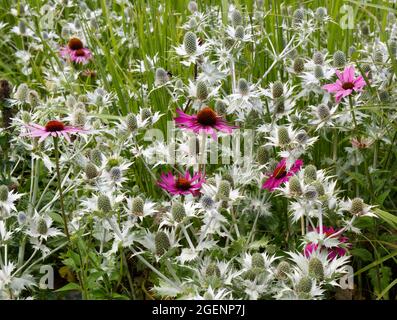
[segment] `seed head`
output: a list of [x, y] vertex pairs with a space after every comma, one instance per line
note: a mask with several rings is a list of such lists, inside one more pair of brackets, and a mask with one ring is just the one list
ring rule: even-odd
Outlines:
[[205, 273], [207, 277], [220, 277], [221, 275], [220, 270], [216, 263], [210, 263], [207, 267]]
[[204, 209], [208, 210], [212, 208], [213, 208], [214, 204], [214, 202], [211, 197], [207, 196], [204, 195], [201, 199], [201, 203]]
[[38, 94], [37, 91], [33, 90], [30, 90], [28, 94], [27, 100], [30, 105], [34, 108], [38, 106], [40, 102], [40, 99]]
[[122, 175], [122, 172], [120, 168], [121, 167], [115, 166], [110, 169], [109, 174], [111, 178], [113, 181], [117, 181], [121, 179]]
[[316, 65], [314, 69], [314, 75], [317, 79], [321, 79], [324, 78], [324, 71], [322, 66], [320, 65]]
[[148, 108], [142, 108], [140, 111], [140, 113], [142, 121], [143, 121], [151, 117], [152, 115], [152, 113], [150, 109]]
[[93, 163], [98, 166], [100, 166], [102, 162], [102, 154], [99, 149], [94, 148], [96, 149], [91, 150], [90, 154], [90, 158]]
[[316, 191], [318, 195], [319, 196], [323, 196], [325, 193], [324, 185], [319, 181], [314, 181], [312, 184], [316, 190]]
[[311, 185], [307, 187], [305, 191], [304, 195], [307, 200], [313, 200], [317, 198], [318, 194], [316, 188], [313, 186]]
[[215, 104], [215, 110], [217, 114], [222, 115], [226, 114], [227, 108], [227, 104], [222, 100], [217, 100]]
[[302, 22], [304, 19], [305, 13], [304, 9], [298, 8], [300, 9], [296, 9], [293, 14], [293, 20], [294, 24], [298, 24]]
[[169, 76], [166, 70], [162, 68], [157, 68], [155, 74], [155, 79], [156, 83], [160, 84], [164, 84], [165, 83], [169, 80]]
[[78, 108], [73, 112], [72, 116], [72, 120], [71, 122], [73, 126], [82, 127], [86, 124], [87, 120], [87, 115], [85, 111], [82, 109]]

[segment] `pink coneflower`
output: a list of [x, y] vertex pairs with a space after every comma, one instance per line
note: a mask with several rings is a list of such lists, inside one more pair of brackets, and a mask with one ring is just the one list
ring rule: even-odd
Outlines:
[[[318, 250], [319, 249], [320, 251], [325, 250], [328, 252], [328, 259], [332, 260], [338, 257], [344, 256], [347, 252], [347, 247], [349, 247], [348, 240], [348, 238], [336, 233], [339, 232], [332, 227], [329, 227], [323, 226], [323, 232], [326, 237], [329, 238], [337, 237], [339, 242], [345, 244], [345, 247], [340, 246], [330, 247], [321, 246], [320, 250], [319, 248], [319, 244], [311, 242], [306, 245], [304, 249], [304, 253], [306, 257], [310, 257], [312, 253]], [[320, 231], [318, 227], [317, 226], [316, 231], [318, 232]]]
[[295, 161], [295, 162], [288, 171], [286, 165], [286, 160], [284, 157], [277, 165], [275, 169], [271, 175], [265, 182], [262, 187], [262, 189], [268, 189], [269, 191], [273, 191], [274, 189], [278, 187], [282, 184], [288, 181], [290, 177], [300, 170], [303, 164], [303, 161], [299, 159]]
[[84, 47], [83, 42], [79, 39], [74, 37], [70, 39], [67, 46], [61, 48], [60, 51], [60, 55], [65, 59], [69, 59], [73, 62], [84, 64], [87, 64], [92, 57], [92, 53], [89, 49]]
[[350, 67], [346, 67], [342, 74], [339, 70], [335, 70], [338, 79], [335, 83], [331, 84], [324, 85], [322, 88], [326, 90], [331, 93], [335, 93], [336, 102], [340, 102], [342, 98], [349, 95], [354, 91], [358, 92], [363, 90], [362, 89], [366, 84], [366, 83], [361, 75], [355, 78], [355, 70], [353, 66], [348, 66]]
[[204, 178], [200, 172], [195, 173], [192, 177], [188, 171], [186, 171], [185, 175], [175, 176], [170, 172], [161, 175], [161, 179], [158, 183], [159, 186], [170, 193], [174, 195], [186, 195], [191, 194], [195, 196], [199, 194], [201, 188], [204, 181]]
[[211, 134], [214, 139], [217, 139], [216, 130], [228, 133], [232, 133], [232, 130], [237, 127], [228, 125], [226, 121], [219, 116], [217, 114], [211, 107], [206, 107], [201, 110], [195, 115], [189, 115], [185, 113], [180, 109], [177, 109], [177, 112], [180, 116], [174, 119], [177, 125], [181, 127], [186, 128], [196, 133], [200, 133], [204, 130], [207, 134]]
[[37, 124], [33, 124], [25, 125], [29, 130], [29, 132], [21, 135], [25, 136], [36, 137], [40, 137], [39, 142], [41, 142], [50, 136], [56, 137], [63, 136], [70, 142], [70, 138], [69, 135], [73, 133], [77, 133], [82, 132], [86, 133], [87, 131], [83, 129], [75, 127], [70, 126], [66, 126], [62, 121], [52, 120], [47, 123], [44, 127]]

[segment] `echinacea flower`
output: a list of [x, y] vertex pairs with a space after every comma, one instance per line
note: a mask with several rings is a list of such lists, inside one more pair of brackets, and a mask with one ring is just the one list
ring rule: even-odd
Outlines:
[[284, 157], [277, 165], [275, 169], [271, 175], [265, 182], [262, 187], [262, 189], [266, 189], [270, 191], [272, 191], [278, 187], [282, 184], [288, 181], [290, 177], [294, 175], [295, 173], [299, 171], [303, 164], [303, 161], [299, 159], [295, 161], [295, 162], [291, 167], [288, 171], [287, 169], [286, 162], [286, 160]]
[[89, 49], [84, 47], [83, 42], [79, 39], [75, 37], [74, 37], [69, 40], [69, 41], [67, 46], [61, 48], [60, 51], [60, 55], [65, 59], [69, 59], [73, 62], [79, 63], [82, 64], [87, 64], [92, 57], [92, 53]]
[[355, 77], [355, 70], [353, 66], [348, 66], [350, 67], [346, 67], [342, 74], [339, 70], [335, 70], [338, 79], [335, 83], [331, 84], [324, 85], [322, 88], [326, 90], [331, 93], [335, 93], [335, 100], [339, 103], [342, 98], [347, 96], [353, 93], [353, 91], [360, 92], [366, 84], [362, 76]]
[[[328, 252], [328, 259], [332, 260], [338, 257], [346, 256], [347, 252], [347, 248], [351, 245], [348, 244], [348, 238], [341, 235], [341, 231], [336, 230], [332, 227], [323, 226], [323, 233], [326, 237], [326, 239], [335, 240], [339, 245], [329, 246], [320, 245], [314, 242], [309, 242], [304, 248], [304, 255], [309, 258], [316, 250]], [[320, 231], [319, 227], [316, 228], [316, 234]], [[327, 243], [327, 240], [324, 241]]]
[[199, 194], [202, 185], [204, 181], [204, 178], [200, 172], [193, 174], [193, 176], [190, 175], [189, 171], [186, 171], [185, 175], [175, 176], [169, 171], [166, 175], [164, 172], [161, 176], [161, 180], [158, 183], [159, 186], [173, 195], [186, 195], [191, 194], [195, 196]]
[[22, 134], [22, 136], [39, 137], [39, 142], [41, 142], [50, 136], [57, 137], [64, 136], [69, 143], [70, 139], [69, 135], [73, 133], [86, 133], [87, 131], [83, 129], [71, 126], [66, 126], [63, 122], [56, 120], [50, 120], [44, 127], [37, 124], [33, 124], [25, 125], [29, 130], [29, 132]]
[[178, 126], [191, 130], [195, 133], [199, 133], [203, 131], [208, 134], [211, 134], [214, 140], [217, 138], [216, 131], [217, 130], [231, 134], [235, 127], [228, 125], [226, 121], [219, 116], [217, 114], [211, 107], [206, 107], [201, 110], [195, 115], [189, 115], [185, 113], [181, 109], [177, 109], [177, 113], [180, 115], [174, 119]]

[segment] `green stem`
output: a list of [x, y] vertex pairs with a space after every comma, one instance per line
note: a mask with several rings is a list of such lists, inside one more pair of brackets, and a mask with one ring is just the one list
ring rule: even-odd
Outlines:
[[64, 202], [62, 190], [62, 183], [60, 171], [59, 157], [58, 138], [59, 137], [54, 137], [54, 143], [55, 159], [56, 169], [58, 184], [59, 197], [60, 201], [61, 212], [64, 224], [64, 230], [67, 237], [70, 242], [70, 236], [68, 228], [68, 221], [65, 213], [64, 206]]

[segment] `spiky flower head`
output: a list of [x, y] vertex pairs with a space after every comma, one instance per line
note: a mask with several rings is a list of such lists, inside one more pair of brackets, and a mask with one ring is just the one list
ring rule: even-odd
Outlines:
[[248, 270], [243, 274], [243, 278], [248, 280], [253, 281], [264, 273], [264, 268], [256, 267], [254, 267]]
[[258, 162], [262, 165], [267, 163], [269, 159], [269, 155], [267, 149], [264, 145], [260, 146], [259, 146], [257, 150], [257, 158]]
[[321, 21], [326, 17], [327, 13], [327, 9], [323, 7], [319, 7], [316, 9], [315, 16], [319, 21]]
[[4, 202], [7, 201], [9, 194], [9, 190], [7, 186], [5, 185], [1, 185], [0, 188], [0, 201]]
[[281, 97], [284, 93], [284, 87], [282, 82], [281, 81], [277, 81], [273, 83], [272, 90], [272, 94], [273, 98], [277, 98]]
[[313, 55], [313, 62], [318, 65], [323, 65], [324, 63], [324, 56], [321, 51], [316, 51]]
[[289, 180], [289, 192], [294, 195], [301, 195], [302, 193], [302, 188], [299, 179], [296, 175], [293, 175]]
[[291, 270], [291, 266], [290, 266], [289, 262], [285, 261], [281, 261], [278, 265], [276, 271], [276, 278], [280, 280], [284, 280], [288, 279], [288, 274]]
[[219, 184], [217, 196], [220, 200], [227, 200], [229, 197], [231, 188], [231, 184], [230, 182], [226, 180], [222, 180]]
[[235, 32], [235, 37], [238, 39], [242, 39], [240, 40], [244, 39], [245, 34], [245, 30], [243, 26], [241, 25], [240, 25], [236, 27]]
[[322, 184], [319, 180], [315, 181], [310, 185], [314, 186], [318, 195], [319, 196], [323, 196], [325, 193], [325, 191], [323, 183]]
[[304, 9], [300, 8], [298, 9], [296, 9], [293, 14], [293, 20], [294, 24], [298, 24], [302, 22], [304, 19], [305, 13]]
[[215, 110], [217, 114], [222, 115], [226, 114], [227, 108], [227, 104], [222, 100], [220, 100], [218, 99], [215, 104]]
[[321, 261], [316, 257], [311, 257], [309, 264], [308, 270], [309, 272], [309, 276], [319, 281], [322, 281], [324, 278], [324, 267]]
[[315, 166], [313, 165], [307, 165], [304, 170], [304, 181], [305, 183], [309, 183], [317, 179], [317, 170]]
[[384, 90], [380, 90], [378, 93], [379, 99], [382, 102], [389, 102], [390, 100], [390, 93], [389, 95], [388, 91]]
[[196, 96], [199, 100], [203, 101], [207, 99], [209, 94], [207, 84], [203, 81], [198, 81], [196, 85]]
[[299, 281], [296, 288], [297, 293], [302, 294], [307, 294], [311, 292], [312, 285], [312, 281], [310, 277], [304, 276], [306, 277], [302, 277]]
[[45, 219], [41, 218], [39, 218], [37, 222], [37, 232], [41, 235], [46, 235], [48, 231], [48, 227]]
[[301, 129], [297, 134], [296, 136], [296, 140], [300, 143], [306, 143], [309, 138], [308, 134], [307, 133], [305, 130]]
[[93, 163], [89, 162], [85, 165], [84, 171], [88, 179], [92, 179], [96, 178], [99, 174], [99, 173], [96, 166]]
[[194, 55], [197, 51], [197, 38], [195, 34], [193, 32], [189, 31], [185, 34], [184, 39], [184, 41], [183, 42], [185, 50], [188, 55]]
[[317, 198], [318, 194], [317, 189], [313, 186], [311, 185], [306, 188], [304, 195], [307, 200], [313, 200]]
[[186, 214], [185, 208], [183, 204], [179, 202], [174, 202], [172, 206], [171, 211], [173, 217], [175, 221], [180, 222], [185, 218]]
[[280, 144], [281, 145], [285, 145], [289, 144], [291, 140], [290, 141], [289, 133], [287, 128], [283, 126], [280, 126], [278, 129], [277, 136], [278, 134], [278, 140]]
[[120, 168], [121, 167], [115, 166], [110, 169], [109, 174], [112, 180], [117, 181], [122, 178], [122, 172]]
[[330, 111], [329, 107], [325, 104], [320, 104], [317, 108], [317, 116], [322, 120], [328, 119], [330, 115]]
[[126, 123], [127, 127], [130, 132], [134, 132], [138, 127], [137, 120], [136, 116], [132, 113], [131, 113], [127, 115], [126, 119]]
[[72, 117], [71, 122], [73, 126], [82, 127], [86, 124], [87, 119], [87, 115], [84, 109], [76, 108], [72, 114]]
[[170, 241], [167, 235], [164, 231], [158, 231], [155, 236], [155, 242], [156, 254], [161, 256], [162, 255], [168, 251], [170, 247]]
[[373, 54], [373, 60], [378, 63], [382, 63], [383, 61], [383, 54], [381, 50], [375, 50]]
[[144, 200], [139, 196], [137, 196], [133, 198], [131, 204], [131, 213], [137, 216], [139, 216], [143, 215], [144, 209]]
[[102, 161], [102, 154], [99, 149], [95, 148], [96, 149], [91, 150], [90, 154], [90, 158], [96, 166], [97, 165], [101, 165]]
[[221, 275], [220, 269], [219, 268], [216, 263], [213, 263], [213, 262], [209, 264], [205, 270], [205, 273], [207, 277], [220, 277]]
[[27, 99], [29, 91], [27, 84], [23, 83], [19, 85], [15, 94], [15, 99], [16, 99], [21, 102], [25, 102]]
[[233, 26], [238, 26], [242, 25], [243, 21], [243, 18], [241, 12], [237, 10], [233, 10], [233, 12], [231, 14], [231, 21]]
[[99, 210], [106, 214], [111, 212], [112, 208], [111, 202], [108, 196], [102, 194], [98, 196], [97, 202], [97, 206]]
[[298, 57], [294, 59], [293, 68], [295, 73], [300, 73], [304, 71], [304, 59], [302, 57]]
[[192, 13], [197, 12], [198, 10], [198, 6], [196, 1], [190, 1], [188, 5], [188, 10]]
[[320, 79], [324, 78], [324, 71], [322, 66], [320, 65], [316, 65], [314, 68], [314, 77], [315, 75], [316, 79]]
[[265, 262], [263, 256], [259, 253], [254, 253], [252, 256], [251, 264], [253, 268], [256, 267], [260, 268], [264, 268], [265, 266]]
[[38, 106], [40, 102], [40, 98], [37, 92], [38, 91], [33, 90], [29, 90], [27, 100], [30, 105], [34, 108]]
[[140, 111], [141, 119], [144, 120], [145, 120], [151, 117], [152, 116], [152, 112], [151, 112], [150, 108], [142, 108]]
[[204, 195], [201, 199], [201, 203], [204, 209], [208, 210], [213, 208], [214, 204], [214, 202], [212, 198], [208, 196]]
[[346, 64], [346, 57], [345, 53], [339, 50], [334, 53], [333, 58], [334, 66], [337, 68], [343, 68]]
[[353, 215], [358, 215], [362, 213], [364, 209], [364, 203], [363, 199], [356, 197], [358, 198], [354, 198], [351, 202], [351, 206], [350, 211]]
[[166, 70], [162, 68], [157, 68], [155, 74], [155, 81], [160, 84], [164, 84], [165, 83], [169, 80], [169, 76]]
[[238, 82], [238, 92], [242, 95], [248, 95], [250, 90], [249, 87], [249, 85], [246, 79], [242, 78], [240, 78]]

